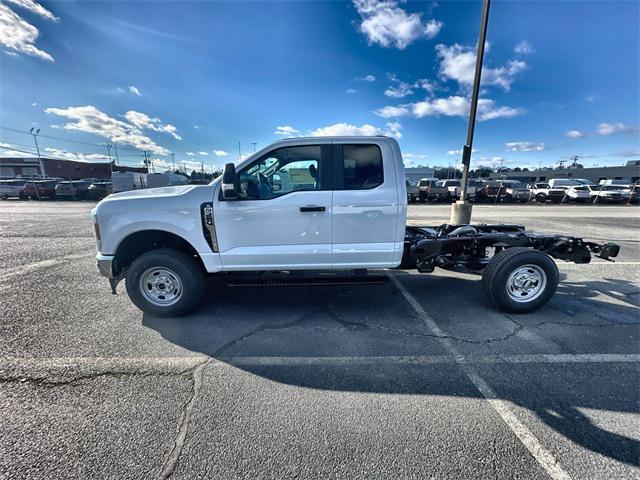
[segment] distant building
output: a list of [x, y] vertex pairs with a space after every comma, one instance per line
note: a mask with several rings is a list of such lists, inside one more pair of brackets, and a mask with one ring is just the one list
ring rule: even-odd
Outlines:
[[596, 183], [604, 179], [630, 180], [632, 182], [640, 181], [640, 161], [636, 160], [626, 162], [628, 163], [623, 166], [612, 166], [604, 167], [548, 169], [521, 172], [502, 172], [489, 174], [491, 179], [500, 179], [519, 180], [526, 183], [547, 181], [554, 178], [575, 178], [586, 179]]
[[416, 182], [423, 178], [433, 178], [434, 172], [434, 168], [424, 167], [406, 167], [405, 170], [405, 178], [413, 182]]
[[[100, 179], [111, 179], [111, 170], [109, 163], [99, 162], [85, 162], [47, 158], [43, 157], [42, 161], [45, 171], [41, 173], [38, 158], [6, 157], [0, 158], [0, 177], [5, 178], [23, 176], [39, 176], [58, 177], [68, 179], [95, 178]], [[113, 171], [122, 171], [143, 173], [147, 173], [146, 167], [126, 167], [113, 165]]]

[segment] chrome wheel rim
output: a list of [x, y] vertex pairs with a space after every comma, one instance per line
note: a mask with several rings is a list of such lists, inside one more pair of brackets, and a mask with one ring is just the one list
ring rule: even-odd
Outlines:
[[183, 291], [182, 283], [178, 275], [173, 271], [165, 267], [153, 267], [146, 270], [140, 277], [139, 286], [141, 292], [146, 300], [157, 306], [170, 306], [178, 302], [182, 295]]
[[519, 267], [511, 273], [507, 281], [506, 289], [510, 298], [516, 302], [521, 303], [525, 303], [530, 302], [540, 297], [545, 290], [547, 283], [547, 276], [544, 270], [540, 266], [528, 264]]

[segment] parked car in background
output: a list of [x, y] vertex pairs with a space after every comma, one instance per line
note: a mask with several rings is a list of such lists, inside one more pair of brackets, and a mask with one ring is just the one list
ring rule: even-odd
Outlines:
[[615, 185], [591, 185], [587, 186], [590, 192], [590, 201], [593, 203], [622, 203], [629, 200], [629, 194], [625, 195], [619, 187]]
[[60, 182], [55, 186], [56, 197], [62, 199], [71, 199], [76, 200], [89, 198], [89, 188], [94, 181], [91, 179], [82, 179], [84, 180], [64, 181]]
[[418, 186], [418, 182], [412, 181], [406, 178], [405, 184], [406, 182], [407, 197], [408, 203], [413, 203], [418, 200], [420, 191]]
[[23, 191], [28, 179], [8, 179], [4, 180], [0, 180], [0, 198], [5, 199], [13, 197], [22, 198], [20, 199], [26, 198]]
[[25, 198], [30, 198], [35, 200], [46, 199], [56, 199], [56, 186], [62, 179], [53, 179], [41, 179], [27, 182], [24, 187], [23, 194]]
[[419, 198], [420, 202], [423, 202], [431, 200], [442, 201], [442, 200], [451, 202], [451, 196], [448, 188], [443, 185], [443, 182], [435, 178], [423, 178], [418, 182], [419, 194]]
[[[442, 186], [446, 187], [449, 191], [452, 200], [459, 200], [462, 193], [462, 185], [461, 180], [453, 179], [448, 180], [442, 180]], [[466, 198], [469, 200], [473, 200], [476, 198], [477, 188], [469, 183], [467, 187]]]
[[640, 185], [636, 184], [616, 185], [616, 186], [622, 192], [626, 202], [633, 204], [637, 204], [640, 203]]
[[[577, 179], [557, 178], [555, 179], [550, 179], [548, 182], [550, 188], [568, 188], [574, 185], [582, 184], [582, 182]], [[590, 183], [592, 182], [587, 182]]]
[[566, 191], [566, 200], [578, 203], [585, 203], [589, 202], [591, 198], [590, 191], [587, 185], [574, 185], [567, 188]]
[[509, 202], [515, 202], [526, 203], [530, 198], [530, 190], [526, 185], [519, 181], [515, 180], [497, 180], [495, 181], [487, 181], [484, 185], [481, 196], [484, 199], [496, 202], [502, 201]]
[[548, 184], [543, 182], [539, 182], [532, 185], [531, 192], [531, 197], [536, 199], [535, 200], [540, 203], [545, 203], [550, 200], [553, 203], [561, 203], [565, 199], [566, 193], [566, 188], [558, 187], [553, 188]]
[[88, 188], [88, 197], [91, 199], [96, 199], [96, 200], [105, 198], [108, 195], [112, 193], [112, 181], [98, 181], [92, 183]]

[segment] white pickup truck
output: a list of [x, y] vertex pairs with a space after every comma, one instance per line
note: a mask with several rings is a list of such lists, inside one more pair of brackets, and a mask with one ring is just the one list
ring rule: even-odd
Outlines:
[[353, 279], [369, 269], [411, 268], [427, 273], [437, 267], [483, 273], [483, 285], [490, 300], [500, 309], [512, 312], [527, 312], [543, 306], [554, 293], [560, 276], [552, 257], [582, 263], [590, 262], [591, 251], [603, 258], [616, 257], [619, 247], [614, 244], [595, 244], [567, 235], [540, 235], [529, 232], [519, 225], [472, 225], [406, 226], [407, 200], [403, 160], [396, 140], [386, 137], [326, 137], [283, 140], [269, 146], [237, 164], [226, 164], [223, 176], [208, 185], [165, 187], [112, 194], [100, 202], [91, 212], [97, 242], [99, 271], [110, 280], [113, 294], [124, 277], [129, 298], [142, 310], [155, 315], [176, 316], [189, 312], [200, 300], [206, 275], [234, 276], [235, 272], [254, 272], [347, 271]]

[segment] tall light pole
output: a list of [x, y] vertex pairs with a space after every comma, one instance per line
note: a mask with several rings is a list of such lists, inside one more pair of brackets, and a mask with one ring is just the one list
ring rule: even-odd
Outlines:
[[30, 133], [33, 137], [37, 152], [39, 163], [41, 176], [44, 177], [46, 176], [44, 165], [40, 154], [39, 147], [37, 140], [37, 137], [40, 131], [40, 129], [35, 130], [35, 134], [34, 132], [34, 128], [33, 127], [30, 129]]
[[119, 157], [117, 148], [117, 144], [114, 144], [114, 148], [116, 160], [116, 165], [119, 166]]
[[171, 152], [170, 154], [172, 159], [172, 166], [173, 170], [172, 173], [175, 173], [175, 153]]
[[256, 148], [257, 142], [252, 142], [253, 148], [253, 152], [256, 152]]
[[461, 200], [457, 201], [452, 207], [450, 222], [452, 224], [467, 224], [471, 222], [472, 205], [466, 201], [466, 197], [468, 186], [470, 164], [474, 134], [482, 69], [490, 5], [490, 0], [484, 0], [481, 19], [479, 36], [475, 71], [466, 143], [463, 147], [462, 159], [463, 169]]

